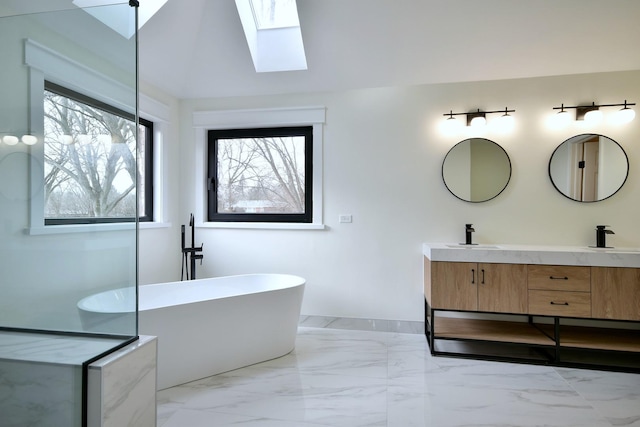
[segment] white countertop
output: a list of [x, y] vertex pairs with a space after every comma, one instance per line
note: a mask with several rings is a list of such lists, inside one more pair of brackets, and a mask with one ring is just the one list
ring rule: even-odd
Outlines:
[[455, 243], [423, 243], [423, 254], [432, 261], [471, 262], [503, 263], [516, 264], [574, 265], [579, 266], [624, 267], [640, 268], [640, 248], [599, 248], [568, 246], [544, 246], [497, 244], [481, 244], [469, 246]]

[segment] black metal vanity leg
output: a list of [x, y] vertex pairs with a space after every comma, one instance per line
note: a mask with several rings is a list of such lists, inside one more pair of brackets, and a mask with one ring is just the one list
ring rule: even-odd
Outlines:
[[430, 338], [429, 333], [430, 333], [429, 312], [429, 306], [427, 301], [425, 297], [424, 302], [424, 333], [427, 340], [429, 343]]
[[430, 309], [430, 315], [431, 319], [430, 324], [430, 346], [431, 354], [434, 355], [435, 353], [435, 311], [434, 309]]
[[432, 317], [431, 308], [428, 302], [425, 297], [425, 336], [429, 345], [431, 346], [432, 332]]
[[558, 317], [554, 317], [554, 328], [555, 350], [555, 358], [554, 362], [559, 364], [560, 360], [560, 334], [559, 319]]
[[434, 333], [435, 332], [434, 327], [434, 315], [435, 311], [430, 306], [428, 302], [425, 297], [425, 308], [424, 306], [425, 314], [425, 335], [430, 351], [433, 356], [434, 352], [434, 342], [435, 338]]

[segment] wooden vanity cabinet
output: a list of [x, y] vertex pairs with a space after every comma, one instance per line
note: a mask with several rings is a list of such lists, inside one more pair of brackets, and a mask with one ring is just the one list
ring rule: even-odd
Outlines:
[[482, 311], [502, 313], [527, 313], [528, 298], [527, 291], [527, 266], [520, 264], [503, 264], [479, 263], [479, 270], [478, 297], [478, 310]]
[[451, 262], [431, 262], [431, 281], [430, 285], [431, 297], [430, 302], [433, 308], [440, 309], [471, 311], [483, 311], [505, 313], [527, 313], [527, 282], [526, 265], [513, 264]]
[[[503, 360], [519, 360], [563, 366], [577, 366], [620, 369], [640, 372], [640, 323], [631, 323], [640, 321], [640, 268], [498, 263], [438, 261], [431, 261], [425, 254], [424, 261], [425, 333], [432, 355], [461, 355]], [[631, 321], [623, 329], [617, 321]], [[466, 311], [464, 316], [447, 312]], [[607, 359], [609, 351], [616, 354], [614, 358]]]
[[582, 317], [587, 318], [591, 317], [591, 268], [587, 266], [528, 265], [528, 314], [538, 315], [570, 317]]
[[632, 320], [636, 321], [640, 320], [640, 269], [636, 268], [608, 267], [592, 267], [592, 317], [601, 319]]
[[477, 288], [475, 280], [475, 270], [477, 270], [477, 263], [455, 262], [431, 262], [431, 297], [430, 302], [433, 308], [440, 309], [448, 309], [469, 311], [473, 311], [477, 310]]

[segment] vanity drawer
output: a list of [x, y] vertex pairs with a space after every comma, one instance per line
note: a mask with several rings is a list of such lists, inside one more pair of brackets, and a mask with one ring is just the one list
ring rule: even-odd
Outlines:
[[591, 293], [587, 292], [547, 291], [549, 290], [530, 290], [528, 293], [528, 302], [529, 314], [538, 315], [562, 316], [571, 317], [591, 317]]
[[528, 265], [528, 289], [564, 291], [590, 292], [591, 288], [591, 271], [590, 267], [582, 266], [566, 266], [544, 265]]

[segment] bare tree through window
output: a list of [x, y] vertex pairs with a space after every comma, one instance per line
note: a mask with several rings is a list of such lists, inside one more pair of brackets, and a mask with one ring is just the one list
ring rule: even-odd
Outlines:
[[[309, 207], [309, 191], [308, 180], [310, 176], [308, 169], [311, 155], [308, 151], [311, 146], [305, 134], [278, 134], [277, 130], [270, 130], [271, 135], [248, 137], [229, 137], [225, 134], [214, 139], [215, 161], [215, 168], [210, 168], [215, 185], [216, 214], [228, 214], [227, 220], [234, 220], [230, 215], [237, 214], [275, 215], [282, 214], [305, 215]], [[243, 215], [243, 219], [247, 220], [247, 215]], [[260, 130], [255, 130], [258, 135]]]
[[[80, 218], [136, 218], [136, 189], [138, 182], [141, 194], [140, 211], [144, 217], [145, 162], [136, 160], [145, 158], [145, 144], [136, 144], [136, 122], [131, 118], [98, 108], [57, 92], [46, 90], [44, 99], [45, 159], [45, 220]], [[139, 126], [141, 142], [145, 140], [146, 126]]]

